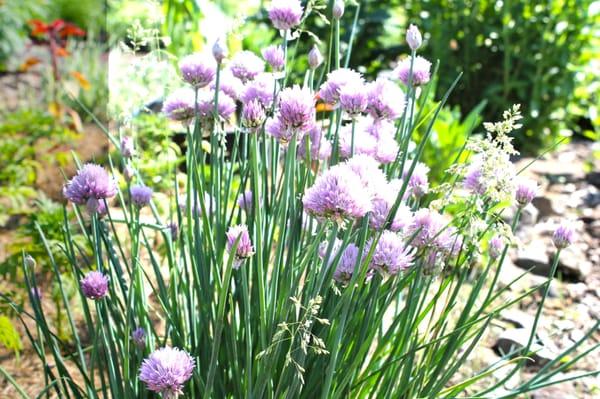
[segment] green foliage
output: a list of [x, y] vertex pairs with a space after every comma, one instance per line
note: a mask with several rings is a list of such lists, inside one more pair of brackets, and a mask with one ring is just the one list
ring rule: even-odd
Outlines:
[[[65, 84], [66, 90], [76, 99], [74, 100], [67, 94], [63, 100], [64, 103], [76, 110], [83, 119], [90, 120], [90, 115], [84, 110], [88, 110], [100, 120], [106, 120], [107, 116], [108, 90], [108, 66], [105, 54], [107, 50], [107, 45], [97, 41], [93, 36], [89, 36], [87, 40], [83, 42], [79, 41], [72, 41], [69, 50], [71, 54], [66, 64], [70, 74], [68, 80]], [[73, 74], [80, 74], [84, 82], [78, 81]]]
[[0, 225], [4, 225], [12, 215], [31, 213], [30, 201], [37, 195], [34, 188], [38, 168], [45, 163], [59, 161], [60, 153], [52, 154], [49, 150], [59, 144], [71, 141], [75, 133], [56, 123], [53, 117], [40, 111], [24, 110], [5, 115], [0, 124]]
[[18, 356], [19, 352], [22, 348], [20, 337], [11, 320], [7, 317], [3, 315], [0, 315], [0, 344], [6, 348], [14, 352]]
[[[21, 264], [23, 251], [33, 257], [42, 272], [49, 272], [51, 266], [47, 251], [38, 229], [38, 225], [44, 230], [46, 241], [54, 258], [58, 265], [65, 265], [68, 261], [62, 249], [64, 238], [64, 209], [62, 205], [48, 199], [38, 199], [30, 208], [31, 212], [26, 221], [16, 229], [13, 241], [6, 248], [9, 255], [5, 261], [0, 264], [0, 275], [10, 276], [13, 281], [18, 281], [18, 270]], [[90, 255], [88, 245], [83, 235], [73, 233], [72, 242], [82, 251], [80, 255]], [[74, 216], [69, 213], [69, 217]]]
[[7, 63], [14, 54], [20, 52], [25, 44], [28, 33], [27, 23], [30, 19], [42, 17], [45, 11], [40, 2], [36, 1], [8, 1], [0, 1], [0, 72], [7, 69]]
[[153, 189], [162, 191], [169, 190], [173, 188], [171, 177], [179, 164], [183, 159], [180, 147], [173, 140], [173, 131], [169, 128], [168, 123], [162, 114], [141, 113], [131, 121], [131, 133], [135, 139], [136, 149], [139, 155], [135, 160], [137, 169], [145, 179], [143, 180], [151, 181]]
[[[442, 108], [433, 123], [429, 139], [425, 145], [422, 157], [423, 162], [430, 168], [429, 178], [435, 184], [442, 182], [449, 167], [456, 162], [461, 163], [465, 161], [464, 157], [459, 158], [460, 152], [470, 135], [482, 124], [482, 114], [487, 102], [483, 100], [464, 117], [459, 106], [446, 106]], [[413, 139], [418, 144], [425, 135], [431, 117], [439, 103], [430, 99], [424, 103], [419, 112], [422, 117], [417, 123]], [[431, 84], [431, 90], [435, 91], [437, 78]]]
[[568, 134], [567, 129], [573, 128], [574, 120], [566, 111], [567, 105], [575, 99], [575, 73], [586, 45], [592, 36], [591, 21], [588, 11], [592, 2], [588, 0], [563, 0], [546, 3], [507, 1], [502, 2], [461, 0], [461, 1], [433, 0], [428, 2], [406, 1], [406, 11], [409, 21], [418, 25], [426, 33], [426, 44], [420, 52], [426, 57], [441, 60], [440, 74], [440, 90], [448, 86], [460, 71], [465, 73], [449, 103], [459, 105], [463, 110], [475, 107], [482, 98], [488, 99], [489, 103], [484, 112], [484, 118], [490, 119], [511, 104], [521, 103], [524, 110], [524, 134], [517, 138], [516, 144], [523, 152], [535, 152], [551, 144], [561, 135]]
[[96, 0], [50, 0], [47, 5], [50, 20], [51, 19], [61, 19], [75, 24], [81, 28], [91, 32], [98, 32], [104, 28], [105, 15], [105, 2]]

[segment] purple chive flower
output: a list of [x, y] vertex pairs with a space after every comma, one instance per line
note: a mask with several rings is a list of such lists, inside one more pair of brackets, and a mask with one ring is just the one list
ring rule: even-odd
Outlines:
[[340, 283], [348, 283], [351, 279], [355, 269], [357, 265], [357, 261], [359, 257], [359, 248], [354, 244], [350, 243], [343, 251], [340, 258], [339, 262], [333, 275], [334, 280]]
[[321, 160], [319, 161], [327, 160], [331, 155], [332, 150], [331, 143], [324, 136], [318, 125], [314, 125], [309, 132], [308, 136], [303, 138], [298, 146], [297, 157], [300, 159], [308, 159], [307, 146], [307, 140], [310, 150], [310, 156], [311, 160]]
[[[408, 177], [409, 180], [408, 187], [412, 195], [413, 195], [417, 198], [419, 198], [426, 194], [429, 190], [428, 177], [429, 168], [424, 164], [418, 161], [410, 177]], [[405, 168], [402, 174], [402, 178], [406, 179], [412, 163], [412, 161], [406, 161]]]
[[281, 122], [287, 129], [298, 131], [302, 135], [310, 130], [315, 123], [315, 109], [313, 95], [308, 89], [296, 85], [290, 88], [286, 88], [281, 91], [279, 95], [278, 108], [278, 115]]
[[250, 102], [256, 99], [263, 108], [268, 109], [272, 106], [275, 85], [275, 81], [271, 75], [264, 74], [260, 74], [253, 80], [244, 85], [243, 89], [240, 96], [240, 100], [245, 104]]
[[335, 0], [333, 5], [332, 12], [333, 18], [337, 19], [337, 20], [341, 19], [344, 13], [345, 7], [345, 5], [344, 0]]
[[215, 60], [206, 54], [197, 54], [188, 55], [182, 58], [179, 64], [180, 71], [182, 75], [183, 80], [195, 88], [202, 88], [210, 84], [213, 80], [215, 76], [217, 66], [216, 65]]
[[[374, 157], [377, 149], [377, 139], [365, 131], [363, 125], [359, 123], [355, 125], [354, 134], [354, 155], [362, 154]], [[352, 134], [352, 128], [350, 124], [341, 127], [338, 139], [339, 149], [339, 153], [342, 158], [347, 159], [353, 156], [352, 151], [352, 143], [353, 139]]]
[[[385, 223], [400, 191], [395, 184], [391, 183], [386, 185], [384, 189], [377, 193], [375, 195], [372, 201], [372, 211], [369, 218], [370, 227], [376, 230], [381, 230], [385, 228]], [[412, 213], [409, 207], [403, 204], [400, 204], [393, 219], [389, 228], [392, 231], [396, 232], [406, 229], [412, 222]]]
[[464, 188], [470, 191], [475, 194], [480, 195], [484, 195], [487, 189], [487, 186], [484, 180], [483, 174], [482, 165], [479, 161], [474, 161], [469, 167], [466, 172], [463, 183]]
[[[389, 231], [384, 231], [377, 243], [371, 259], [370, 267], [376, 270], [392, 275], [398, 274], [400, 271], [408, 269], [411, 266], [413, 258], [410, 249], [405, 246], [401, 237], [396, 233]], [[367, 246], [370, 247], [372, 243]]]
[[257, 99], [251, 101], [244, 104], [242, 111], [242, 122], [244, 126], [253, 131], [262, 126], [262, 125], [266, 118], [265, 110]]
[[166, 226], [170, 234], [172, 241], [173, 241], [177, 240], [179, 230], [178, 225], [176, 222], [169, 222]]
[[294, 134], [293, 130], [289, 129], [281, 122], [280, 118], [276, 117], [275, 118], [271, 118], [266, 121], [265, 128], [266, 133], [278, 139], [281, 144], [286, 145], [290, 142]]
[[137, 327], [132, 333], [132, 339], [135, 344], [138, 348], [144, 348], [146, 344], [145, 339], [146, 341], [146, 334], [145, 330], [141, 327]]
[[162, 110], [169, 119], [185, 123], [189, 123], [195, 115], [195, 94], [193, 90], [188, 88], [181, 88], [170, 94], [164, 101]]
[[330, 72], [327, 76], [327, 80], [321, 85], [318, 95], [326, 103], [336, 106], [339, 100], [340, 92], [343, 87], [351, 82], [358, 82], [362, 83], [363, 79], [361, 74], [351, 69], [341, 68]]
[[212, 47], [212, 54], [217, 63], [219, 63], [219, 64], [227, 57], [228, 53], [227, 47], [223, 42], [222, 38], [218, 38], [214, 43]]
[[237, 200], [237, 205], [241, 208], [247, 213], [249, 213], [253, 208], [253, 193], [251, 190], [247, 190], [242, 193], [239, 196]]
[[98, 300], [106, 296], [108, 292], [108, 285], [109, 281], [107, 276], [102, 273], [98, 271], [90, 271], [84, 278], [80, 280], [80, 287], [84, 295], [89, 299]]
[[349, 167], [352, 171], [358, 175], [365, 190], [363, 190], [363, 195], [366, 194], [371, 197], [376, 193], [384, 190], [388, 183], [385, 175], [379, 167], [379, 163], [371, 156], [358, 154], [351, 158], [345, 162], [345, 165]]
[[450, 226], [442, 229], [439, 233], [434, 239], [434, 245], [446, 255], [451, 256], [458, 256], [462, 248], [463, 244], [463, 238], [457, 231], [454, 227]]
[[295, 27], [300, 23], [303, 11], [303, 8], [299, 0], [273, 0], [267, 10], [269, 18], [276, 29], [283, 30], [285, 31]]
[[[225, 69], [221, 71], [219, 79], [219, 91], [223, 92], [233, 99], [235, 100], [240, 98], [244, 91], [244, 85], [241, 80], [234, 76], [229, 69]], [[209, 88], [214, 91], [216, 87], [216, 82], [214, 81], [210, 84]], [[271, 94], [272, 97], [272, 91]]]
[[361, 178], [350, 168], [345, 164], [338, 164], [329, 169], [317, 178], [313, 186], [306, 191], [303, 200], [304, 209], [312, 215], [321, 218], [331, 218], [340, 224], [345, 219], [362, 217], [371, 210], [371, 205], [369, 196], [365, 194], [364, 186], [361, 181]]
[[360, 114], [366, 110], [368, 103], [368, 99], [365, 86], [360, 80], [353, 80], [340, 89], [339, 101], [341, 108], [351, 116], [354, 117]]
[[120, 146], [120, 150], [123, 157], [125, 158], [129, 158], [133, 156], [134, 152], [134, 146], [133, 139], [129, 136], [124, 136], [121, 140]]
[[425, 208], [417, 210], [413, 216], [412, 223], [408, 226], [407, 233], [408, 237], [414, 237], [411, 244], [419, 248], [435, 245], [435, 241], [444, 227], [446, 226], [442, 216], [438, 212]]
[[557, 228], [553, 234], [552, 240], [557, 249], [561, 250], [571, 245], [574, 241], [575, 236], [575, 232], [574, 228], [572, 224], [568, 222], [562, 222]]
[[537, 183], [533, 180], [524, 178], [520, 178], [517, 182], [517, 186], [515, 194], [515, 199], [519, 207], [524, 207], [530, 203], [536, 196], [538, 189]]
[[398, 155], [399, 149], [398, 143], [392, 135], [381, 135], [377, 141], [374, 157], [376, 160], [383, 164], [388, 164], [394, 161]]
[[250, 51], [241, 51], [234, 56], [229, 65], [229, 69], [233, 75], [245, 83], [255, 78], [259, 74], [264, 71], [264, 62], [256, 55]]
[[89, 163], [84, 165], [70, 181], [63, 187], [63, 194], [67, 199], [76, 204], [81, 205], [86, 204], [89, 212], [93, 213], [97, 211], [99, 206], [99, 202], [114, 196], [117, 192], [117, 188], [115, 182], [108, 174], [105, 169], [98, 165]]
[[505, 245], [502, 237], [498, 235], [494, 235], [489, 241], [488, 244], [488, 252], [491, 259], [496, 259], [501, 255]]
[[[198, 109], [198, 116], [205, 121], [212, 119], [214, 114], [215, 94], [213, 90], [201, 92], [198, 97], [198, 101], [197, 105]], [[221, 90], [218, 97], [218, 113], [220, 118], [227, 121], [235, 111], [236, 107], [235, 101]]]
[[404, 110], [406, 102], [404, 92], [394, 83], [387, 79], [378, 78], [376, 81], [372, 82], [367, 85], [367, 92], [368, 102], [367, 111], [374, 119], [379, 120], [383, 119], [394, 120], [401, 116]]
[[410, 24], [408, 29], [406, 33], [406, 41], [412, 51], [415, 51], [422, 46], [422, 36], [419, 30], [415, 25], [411, 24]]
[[281, 71], [285, 64], [285, 55], [282, 46], [278, 45], [271, 45], [262, 50], [262, 55], [265, 61], [272, 67], [273, 71]]
[[165, 347], [157, 350], [150, 354], [142, 363], [139, 376], [140, 380], [144, 382], [149, 390], [161, 394], [164, 399], [175, 399], [182, 394], [183, 385], [191, 378], [195, 365], [194, 359], [185, 351], [175, 348]]
[[308, 61], [309, 67], [313, 70], [317, 68], [322, 64], [324, 60], [322, 55], [317, 46], [315, 45], [314, 44], [308, 54]]
[[[422, 57], [418, 56], [414, 58], [414, 61], [412, 67], [412, 86], [418, 86], [423, 85], [429, 82], [430, 76], [431, 62]], [[404, 84], [408, 86], [410, 80], [411, 58], [409, 57], [400, 62], [394, 71], [394, 73]]]
[[107, 215], [108, 213], [107, 201], [105, 200], [100, 200], [96, 211], [99, 217], [101, 218]]
[[227, 250], [231, 252], [237, 240], [237, 246], [235, 256], [237, 262], [234, 262], [234, 268], [239, 268], [241, 264], [241, 260], [251, 257], [254, 253], [254, 249], [251, 241], [249, 236], [248, 229], [246, 225], [237, 225], [229, 228], [226, 234], [227, 240]]
[[132, 186], [130, 190], [132, 203], [138, 207], [143, 207], [149, 204], [151, 200], [153, 192], [151, 188], [141, 185], [136, 186]]

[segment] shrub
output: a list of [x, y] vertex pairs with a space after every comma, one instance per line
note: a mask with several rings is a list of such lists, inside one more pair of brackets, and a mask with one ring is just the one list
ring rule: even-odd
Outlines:
[[[566, 224], [555, 233], [556, 253], [548, 281], [519, 297], [505, 300], [507, 289], [496, 284], [522, 208], [536, 190], [535, 184], [520, 181], [509, 157], [514, 153], [511, 133], [520, 128], [520, 107], [505, 111], [500, 122], [484, 124], [485, 132], [469, 140], [465, 148], [468, 164], [451, 166], [451, 181], [432, 190], [428, 184], [428, 167], [419, 161], [440, 112], [457, 81], [452, 83], [432, 113], [423, 113], [420, 105], [429, 92], [430, 63], [415, 56], [419, 41], [413, 27], [411, 58], [393, 73], [404, 85], [383, 78], [367, 83], [358, 71], [337, 68], [337, 50], [327, 59], [333, 61], [306, 71], [304, 85], [286, 84], [286, 71], [264, 75], [262, 61], [249, 51], [232, 54], [226, 66], [207, 55], [186, 59], [186, 80], [195, 84], [173, 91], [164, 102], [163, 112], [187, 132], [185, 190], [174, 181], [168, 211], [162, 214], [135, 168], [135, 156], [127, 139], [120, 141], [107, 133], [129, 169], [127, 185], [117, 185], [114, 168], [85, 164], [66, 186], [65, 193], [82, 224], [79, 229], [94, 247], [94, 265], [80, 266], [69, 220], [64, 220], [66, 265], [81, 285], [77, 302], [82, 307], [85, 331], [79, 331], [67, 311], [73, 342], [57, 339], [36, 296], [29, 295], [40, 338], [34, 338], [40, 358], [51, 357], [56, 367], [45, 370], [51, 388], [60, 396], [140, 397], [154, 391], [165, 398], [208, 397], [456, 397], [479, 381], [488, 382], [471, 396], [485, 397], [522, 368], [531, 350], [538, 345], [535, 333], [558, 262], [559, 252], [573, 240], [573, 230]], [[527, 345], [461, 382], [452, 382], [499, 312], [539, 290], [543, 293]], [[582, 355], [560, 364], [590, 336], [594, 329], [534, 375], [510, 389], [509, 398], [558, 382], [552, 376], [574, 364]], [[273, 1], [268, 14], [275, 25], [295, 28], [306, 11], [295, 1]], [[510, 226], [499, 218], [503, 204], [516, 202], [520, 205]], [[340, 8], [334, 8], [332, 49], [339, 49]], [[27, 287], [36, 289], [35, 274], [30, 262], [23, 262]], [[314, 84], [319, 68], [332, 70], [321, 85]], [[496, 381], [492, 371], [509, 367], [509, 375]], [[409, 145], [419, 125], [427, 126], [418, 142]], [[154, 249], [156, 241], [167, 243], [164, 255]], [[66, 309], [71, 309], [67, 289], [61, 291]], [[107, 206], [114, 196], [120, 204], [119, 211]], [[215, 55], [224, 55], [222, 41], [214, 46]], [[235, 144], [229, 150], [224, 137], [232, 134]], [[288, 31], [281, 43], [286, 58]], [[236, 91], [236, 78], [245, 86]], [[315, 107], [316, 91], [322, 102]], [[215, 69], [215, 79], [205, 79]]]
[[516, 144], [523, 152], [534, 153], [554, 143], [558, 137], [569, 134], [568, 130], [581, 130], [576, 119], [565, 110], [568, 104], [575, 102], [576, 74], [581, 65], [589, 62], [581, 57], [593, 35], [593, 17], [590, 13], [592, 1], [561, 0], [546, 4], [525, 2], [463, 1], [434, 0], [426, 2], [410, 1], [406, 3], [406, 11], [409, 21], [417, 21], [428, 33], [424, 54], [440, 59], [440, 87], [448, 86], [458, 71], [465, 74], [449, 103], [459, 105], [464, 110], [470, 110], [480, 102], [483, 96], [489, 101], [483, 116], [488, 119], [512, 103], [522, 103], [525, 111], [523, 123], [525, 127], [523, 134], [516, 138]]

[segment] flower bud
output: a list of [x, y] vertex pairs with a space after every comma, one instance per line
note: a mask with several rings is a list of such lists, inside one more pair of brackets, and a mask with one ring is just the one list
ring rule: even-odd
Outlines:
[[132, 180], [132, 179], [135, 173], [135, 171], [133, 167], [129, 165], [126, 165], [123, 172], [124, 177], [128, 183], [129, 182]]
[[415, 51], [422, 46], [422, 36], [419, 30], [415, 25], [411, 24], [408, 29], [406, 35], [406, 40], [411, 50]]
[[337, 20], [341, 19], [344, 13], [345, 6], [344, 1], [345, 0], [335, 0], [332, 11], [333, 17]]
[[121, 141], [120, 146], [121, 153], [123, 157], [128, 158], [130, 158], [134, 153], [134, 145], [133, 140], [132, 138], [128, 136], [124, 136]]
[[26, 254], [24, 258], [24, 261], [25, 265], [29, 268], [33, 268], [36, 266], [36, 262], [34, 258], [31, 255], [27, 254]]
[[212, 52], [213, 56], [217, 62], [218, 63], [220, 63], [227, 57], [228, 53], [227, 47], [223, 44], [220, 38], [214, 42], [212, 49]]
[[314, 44], [308, 55], [308, 61], [310, 68], [314, 70], [315, 69], [319, 67], [322, 63], [323, 61], [323, 57], [320, 52], [317, 46], [315, 45]]

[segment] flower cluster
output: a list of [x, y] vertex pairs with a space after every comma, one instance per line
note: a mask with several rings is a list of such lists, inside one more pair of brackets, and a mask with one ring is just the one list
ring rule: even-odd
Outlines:
[[149, 390], [161, 394], [164, 399], [175, 399], [182, 394], [183, 385], [191, 378], [195, 365], [194, 359], [186, 352], [177, 348], [165, 347], [155, 351], [146, 359], [142, 363], [139, 374], [140, 380], [146, 384]]
[[117, 189], [115, 181], [109, 176], [105, 169], [98, 165], [89, 163], [84, 165], [70, 181], [64, 186], [63, 191], [64, 196], [70, 201], [79, 205], [86, 205], [91, 214], [95, 212], [99, 209], [100, 203], [116, 195]]

